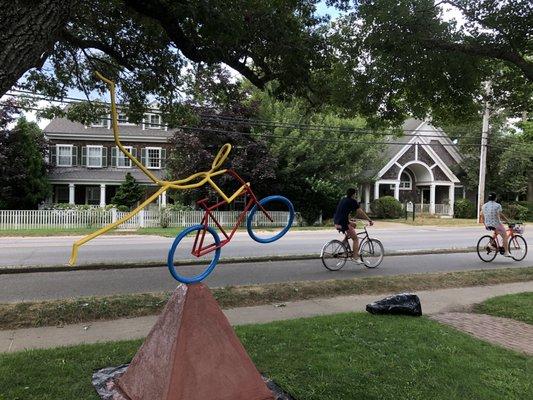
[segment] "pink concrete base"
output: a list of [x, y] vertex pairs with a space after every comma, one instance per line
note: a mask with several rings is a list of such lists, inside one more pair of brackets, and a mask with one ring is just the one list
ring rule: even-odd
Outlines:
[[178, 286], [144, 343], [132, 361], [126, 372], [118, 381], [119, 388], [132, 400], [274, 400], [272, 393], [267, 387], [208, 288], [202, 284]]

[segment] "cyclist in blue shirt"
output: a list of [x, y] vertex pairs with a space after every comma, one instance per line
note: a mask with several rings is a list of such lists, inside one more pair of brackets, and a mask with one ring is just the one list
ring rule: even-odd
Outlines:
[[345, 234], [353, 240], [353, 257], [357, 262], [359, 259], [359, 249], [358, 238], [355, 230], [356, 224], [348, 219], [351, 212], [355, 212], [357, 217], [368, 221], [372, 227], [373, 222], [361, 208], [358, 202], [354, 198], [356, 190], [352, 188], [349, 188], [346, 193], [346, 197], [342, 198], [339, 202], [335, 211], [334, 220], [335, 228]]

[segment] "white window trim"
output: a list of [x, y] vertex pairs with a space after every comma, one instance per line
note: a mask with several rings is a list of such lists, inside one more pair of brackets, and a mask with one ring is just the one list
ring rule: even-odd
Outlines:
[[[56, 166], [59, 167], [72, 167], [73, 151], [73, 145], [71, 144], [56, 144]], [[63, 147], [70, 148], [70, 158], [69, 156], [70, 161], [68, 165], [61, 165], [59, 164], [60, 154], [60, 150], [59, 152], [60, 147]]]
[[[102, 168], [103, 150], [103, 146], [101, 145], [87, 145], [86, 156], [86, 167], [89, 168]], [[89, 155], [90, 151], [88, 150], [92, 148], [99, 148], [100, 150], [100, 156], [99, 158], [100, 162], [98, 166], [93, 165], [89, 165], [89, 161], [90, 157]]]
[[[132, 168], [132, 161], [122, 152], [118, 146], [115, 146], [116, 152], [116, 165], [114, 165], [118, 168], [125, 169]], [[119, 165], [119, 159], [122, 155], [123, 156], [125, 160], [129, 162], [129, 166], [123, 166]], [[125, 149], [131, 154], [133, 150], [133, 146], [124, 146]]]
[[[161, 169], [162, 161], [161, 159], [162, 155], [162, 147], [146, 147], [146, 165], [148, 169]], [[159, 154], [158, 159], [158, 167], [155, 167], [151, 166], [151, 160], [149, 156], [150, 150], [158, 150]]]
[[117, 124], [121, 126], [134, 126], [135, 124], [128, 121], [129, 122], [121, 122], [119, 118], [121, 114], [126, 116], [127, 118], [127, 114], [125, 113], [117, 112]]
[[[101, 117], [100, 116], [99, 122], [100, 123], [95, 123], [91, 124], [91, 127], [98, 128], [105, 128], [109, 129], [109, 120], [110, 116], [109, 115], [105, 115]], [[107, 118], [104, 120], [102, 120], [103, 118]]]
[[[162, 130], [167, 131], [168, 129], [167, 125], [163, 125], [162, 118], [161, 114], [155, 113], [146, 113], [144, 116], [142, 125], [142, 129], [145, 130], [149, 129], [156, 130]], [[151, 126], [151, 124], [149, 118], [153, 115], [158, 115], [159, 117], [159, 122], [157, 126]]]
[[[410, 174], [404, 171], [400, 176], [400, 186], [400, 190], [412, 190], [412, 178]], [[402, 181], [401, 179], [401, 175], [403, 175], [403, 174], [407, 175], [407, 176], [409, 179], [408, 184], [409, 182], [408, 186], [403, 186], [402, 188], [402, 182], [408, 182], [406, 181]]]

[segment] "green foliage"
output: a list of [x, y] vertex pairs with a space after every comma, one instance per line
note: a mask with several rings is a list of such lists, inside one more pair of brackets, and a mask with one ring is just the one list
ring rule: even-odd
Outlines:
[[47, 178], [47, 166], [44, 161], [47, 149], [45, 138], [37, 125], [21, 118], [12, 130], [4, 129], [0, 131], [0, 208], [9, 209], [35, 209], [39, 203], [45, 200], [51, 192], [51, 187]]
[[[308, 108], [304, 101], [296, 99], [284, 102], [274, 99], [263, 92], [255, 92], [253, 99], [259, 103], [258, 115], [262, 119], [276, 122], [276, 127], [253, 127], [257, 136], [265, 135], [271, 155], [277, 159], [277, 190], [290, 199], [308, 224], [312, 224], [322, 211], [324, 218], [329, 218], [333, 215], [338, 200], [348, 187], [353, 187], [369, 178], [365, 174], [379, 166], [381, 145], [368, 144], [380, 136], [365, 132], [366, 122], [361, 118], [341, 118], [332, 110], [317, 111]], [[342, 132], [343, 128], [353, 132]]]
[[528, 208], [519, 204], [503, 204], [503, 212], [509, 219], [514, 220], [523, 221], [527, 221], [529, 212]]
[[145, 193], [145, 188], [136, 182], [135, 178], [128, 172], [125, 177], [125, 182], [121, 184], [112, 200], [112, 202], [118, 206], [123, 206], [128, 208], [128, 210], [132, 208], [135, 204], [141, 200]]
[[482, 303], [475, 305], [474, 310], [475, 312], [492, 315], [500, 317], [509, 318], [524, 322], [533, 325], [533, 292], [523, 292], [525, 293], [512, 294], [490, 298]]
[[400, 202], [391, 196], [384, 196], [379, 198], [372, 201], [370, 205], [373, 214], [378, 218], [400, 218], [402, 215], [402, 206]]
[[464, 198], [465, 199], [459, 199], [455, 201], [454, 206], [454, 218], [475, 218], [477, 214], [475, 205], [468, 199]]
[[128, 212], [130, 209], [131, 208], [125, 205], [119, 205], [116, 207], [117, 211], [124, 212]]
[[529, 221], [533, 221], [533, 201], [521, 201], [523, 202], [518, 202], [516, 203], [528, 209], [528, 213], [527, 220]]

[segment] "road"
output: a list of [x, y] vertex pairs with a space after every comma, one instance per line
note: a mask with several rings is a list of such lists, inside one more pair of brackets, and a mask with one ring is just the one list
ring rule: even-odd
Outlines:
[[[443, 248], [461, 248], [475, 246], [478, 238], [485, 232], [479, 227], [438, 228], [434, 227], [407, 227], [397, 224], [388, 224], [396, 226], [369, 228], [372, 236], [378, 238], [383, 242], [386, 250], [409, 250]], [[173, 239], [156, 236], [135, 235], [100, 237], [81, 247], [77, 264], [159, 261], [163, 263]], [[341, 235], [332, 230], [310, 231], [299, 231], [293, 230], [280, 240], [270, 244], [259, 244], [250, 239], [246, 232], [238, 232], [229, 244], [222, 249], [221, 260], [225, 257], [238, 257], [318, 253], [324, 242], [333, 238], [340, 238]], [[72, 244], [77, 238], [72, 237], [20, 238], [0, 238], [0, 266], [45, 265], [64, 265], [68, 261]], [[529, 243], [533, 243], [533, 235], [526, 231], [525, 237]], [[175, 257], [190, 258], [184, 250]]]
[[[449, 254], [406, 256], [387, 256], [378, 269], [368, 269], [349, 262], [341, 271], [332, 272], [326, 270], [319, 259], [291, 261], [230, 264], [219, 264], [205, 282], [212, 287], [235, 285], [295, 281], [317, 281], [329, 279], [343, 279], [372, 276], [445, 271], [453, 271], [510, 267], [527, 267], [533, 265], [533, 256], [530, 252], [524, 261], [518, 262], [499, 256], [491, 263], [483, 263], [474, 252]], [[85, 296], [168, 291], [174, 289], [177, 284], [171, 277], [166, 267], [153, 267], [155, 268], [123, 269], [38, 273], [0, 275], [0, 302], [9, 302], [67, 298]], [[199, 267], [187, 266], [180, 271], [185, 274], [200, 273]]]

